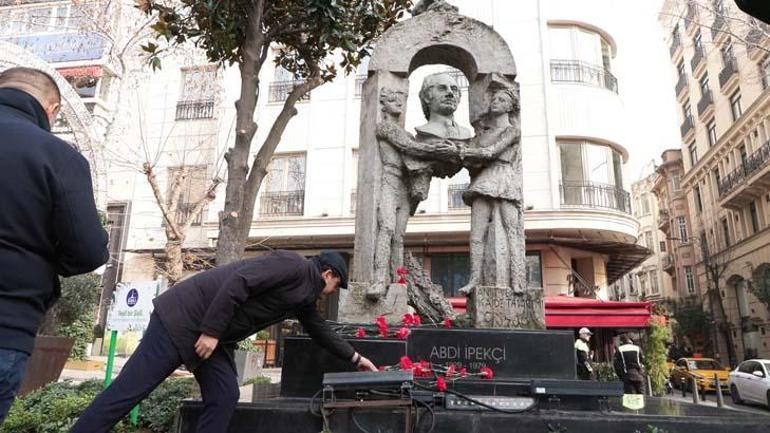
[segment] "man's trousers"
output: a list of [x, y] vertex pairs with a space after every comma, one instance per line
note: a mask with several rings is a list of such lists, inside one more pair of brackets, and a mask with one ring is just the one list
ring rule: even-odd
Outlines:
[[[137, 404], [159, 385], [177, 368], [183, 363], [168, 334], [157, 315], [153, 314], [147, 329], [137, 349], [125, 364], [118, 376], [106, 390], [99, 394], [84, 412], [69, 433], [106, 433]], [[194, 371], [194, 375], [200, 386], [204, 407], [197, 429], [197, 433], [225, 433], [239, 397], [239, 388], [232, 360], [220, 345], [209, 359], [205, 361]]]

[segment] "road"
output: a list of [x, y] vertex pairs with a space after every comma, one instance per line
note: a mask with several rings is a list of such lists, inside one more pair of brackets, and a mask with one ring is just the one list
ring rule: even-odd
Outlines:
[[[739, 405], [735, 405], [730, 398], [729, 394], [725, 394], [724, 397], [725, 408], [740, 411], [759, 414], [770, 415], [770, 410], [765, 406], [753, 403], [746, 403]], [[686, 397], [682, 397], [681, 391], [675, 390], [674, 394], [663, 396], [665, 398], [681, 402], [685, 402], [692, 403], [692, 396], [689, 392]], [[701, 401], [700, 404], [717, 407], [717, 397], [715, 393], [708, 393], [706, 401]]]

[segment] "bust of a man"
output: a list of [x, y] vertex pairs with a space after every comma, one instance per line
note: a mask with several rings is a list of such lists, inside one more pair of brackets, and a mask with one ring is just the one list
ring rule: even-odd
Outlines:
[[457, 124], [454, 120], [454, 114], [460, 102], [461, 92], [458, 83], [452, 76], [445, 72], [428, 75], [424, 80], [419, 95], [423, 112], [428, 122], [415, 128], [418, 134], [418, 140], [429, 140], [437, 138], [452, 140], [467, 140], [473, 137], [473, 133], [468, 129]]

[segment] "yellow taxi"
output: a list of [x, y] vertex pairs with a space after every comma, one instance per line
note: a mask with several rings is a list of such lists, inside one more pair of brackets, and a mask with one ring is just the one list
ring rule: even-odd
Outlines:
[[728, 381], [730, 369], [722, 366], [715, 360], [710, 358], [682, 358], [677, 360], [671, 371], [670, 377], [673, 387], [681, 388], [684, 378], [685, 388], [692, 391], [692, 381], [694, 377], [700, 391], [716, 391], [714, 377], [716, 375], [723, 392], [729, 392]]

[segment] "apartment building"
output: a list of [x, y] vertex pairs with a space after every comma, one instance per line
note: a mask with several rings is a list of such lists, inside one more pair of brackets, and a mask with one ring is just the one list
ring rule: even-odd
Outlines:
[[[681, 108], [682, 168], [680, 187], [687, 201], [692, 229], [685, 237], [680, 234], [675, 242], [691, 244], [695, 260], [696, 289], [707, 301], [717, 321], [726, 323], [728, 333], [719, 333], [718, 344], [721, 359], [735, 362], [751, 356], [770, 357], [770, 306], [755, 297], [756, 288], [765, 287], [770, 277], [770, 133], [770, 79], [770, 42], [767, 38], [767, 28], [739, 11], [732, 2], [699, 0], [688, 2], [665, 1], [661, 15], [662, 26], [668, 30], [673, 72], [678, 78], [674, 93]], [[670, 231], [676, 233], [678, 227], [671, 227]]]

